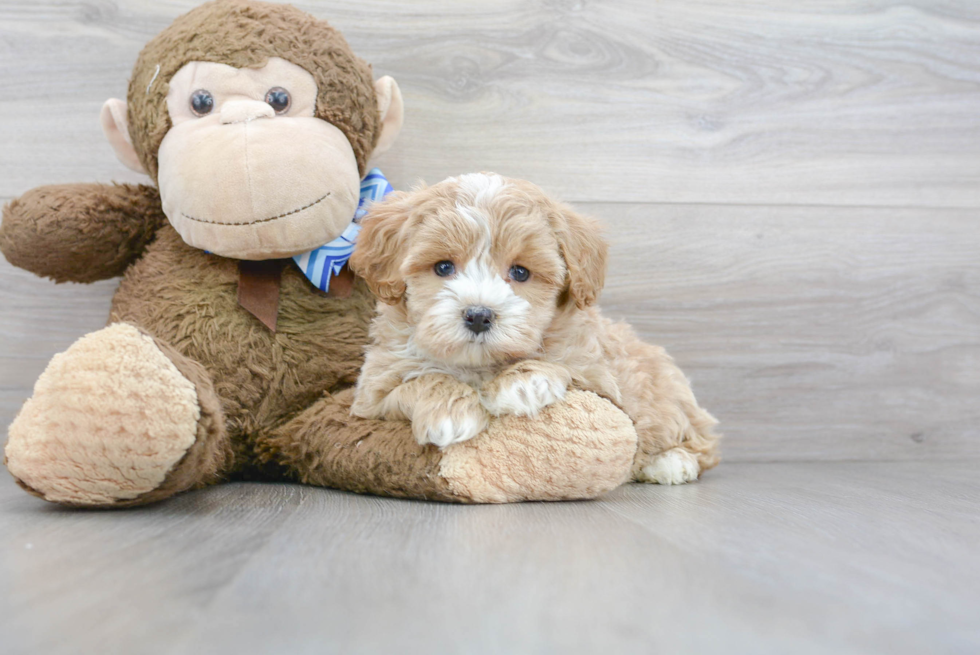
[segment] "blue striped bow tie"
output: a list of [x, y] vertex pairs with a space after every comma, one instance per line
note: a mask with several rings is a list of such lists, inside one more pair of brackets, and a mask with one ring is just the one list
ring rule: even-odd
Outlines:
[[352, 221], [342, 234], [331, 242], [309, 252], [294, 256], [294, 260], [310, 281], [323, 292], [328, 292], [331, 277], [337, 275], [346, 263], [353, 252], [357, 236], [361, 229], [359, 222], [367, 212], [367, 206], [372, 202], [380, 200], [393, 191], [392, 187], [379, 169], [374, 167], [361, 182], [359, 203]]

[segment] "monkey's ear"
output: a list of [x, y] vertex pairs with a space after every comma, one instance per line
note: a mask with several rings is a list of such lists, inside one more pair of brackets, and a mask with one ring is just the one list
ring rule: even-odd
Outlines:
[[602, 237], [598, 221], [579, 214], [566, 205], [556, 203], [550, 217], [562, 255], [565, 260], [568, 272], [568, 286], [571, 297], [579, 308], [582, 309], [596, 302], [604, 285], [608, 245]]
[[126, 102], [118, 99], [108, 99], [103, 106], [100, 118], [103, 131], [118, 159], [129, 168], [140, 173], [147, 174], [131, 142], [128, 130], [127, 111]]
[[407, 245], [407, 235], [414, 203], [404, 192], [393, 192], [384, 201], [372, 205], [361, 222], [361, 230], [357, 238], [356, 247], [349, 261], [350, 267], [367, 282], [373, 293], [384, 303], [394, 305], [399, 303], [404, 296], [406, 285], [400, 271]]
[[401, 129], [403, 123], [404, 109], [402, 97], [398, 86], [395, 80], [389, 76], [384, 76], [377, 80], [375, 84], [379, 112], [382, 120], [381, 131], [377, 144], [372, 155], [378, 155], [389, 149], [393, 144]]

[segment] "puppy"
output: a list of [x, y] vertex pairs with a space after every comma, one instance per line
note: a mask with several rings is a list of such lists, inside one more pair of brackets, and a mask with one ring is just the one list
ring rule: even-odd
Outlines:
[[612, 401], [632, 418], [640, 441], [632, 472], [635, 480], [665, 484], [689, 483], [718, 462], [715, 419], [698, 405], [686, 378], [662, 348], [642, 343], [627, 325], [603, 318], [595, 305], [604, 281], [607, 247], [595, 222], [550, 199], [532, 183], [482, 173], [450, 178], [433, 186], [395, 194], [373, 206], [364, 220], [351, 263], [381, 301], [371, 329], [371, 342], [358, 383], [352, 413], [365, 418], [409, 419], [417, 441], [442, 447], [474, 437], [486, 428], [489, 417], [508, 414], [532, 416], [548, 405], [561, 401], [569, 387], [592, 391]]

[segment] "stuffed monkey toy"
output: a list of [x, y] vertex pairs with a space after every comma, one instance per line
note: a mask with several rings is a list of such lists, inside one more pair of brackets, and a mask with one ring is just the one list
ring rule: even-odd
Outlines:
[[52, 360], [9, 429], [4, 462], [24, 490], [53, 502], [74, 506], [119, 507], [145, 504], [230, 479], [284, 480], [380, 495], [462, 502], [498, 502], [591, 498], [628, 480], [637, 436], [627, 415], [592, 393], [575, 392], [534, 418], [500, 418], [479, 438], [441, 450], [416, 444], [408, 424], [352, 418], [350, 406], [376, 299], [346, 265], [353, 229], [370, 157], [390, 147], [402, 124], [402, 101], [396, 82], [387, 76], [374, 82], [370, 66], [355, 56], [339, 31], [293, 7], [240, 0], [216, 0], [187, 13], [149, 42], [138, 57], [128, 89], [128, 101], [108, 100], [101, 113], [104, 131], [123, 164], [147, 174], [155, 185], [78, 184], [38, 187], [4, 208], [0, 248], [10, 263], [59, 282], [88, 282], [122, 275], [106, 328], [84, 336]]

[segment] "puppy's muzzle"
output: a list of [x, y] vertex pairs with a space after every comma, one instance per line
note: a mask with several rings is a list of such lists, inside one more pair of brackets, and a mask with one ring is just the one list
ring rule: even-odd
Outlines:
[[475, 334], [480, 334], [487, 331], [493, 326], [494, 314], [489, 308], [480, 306], [470, 306], [464, 311], [463, 318], [465, 327]]

